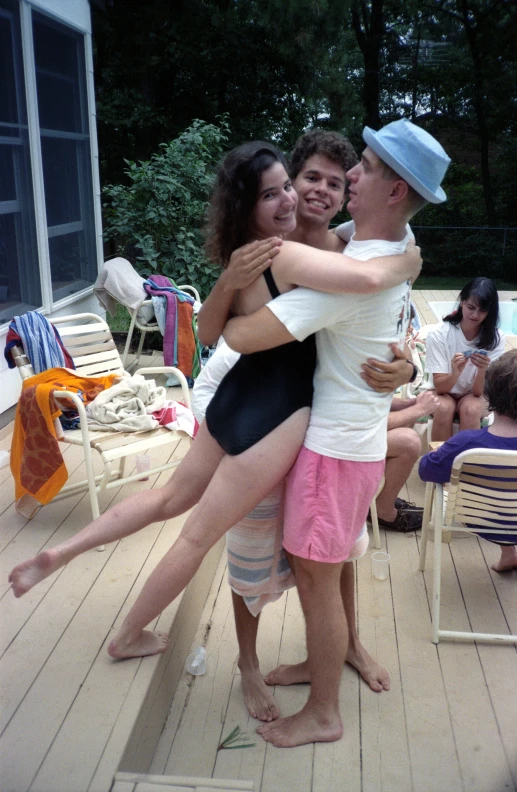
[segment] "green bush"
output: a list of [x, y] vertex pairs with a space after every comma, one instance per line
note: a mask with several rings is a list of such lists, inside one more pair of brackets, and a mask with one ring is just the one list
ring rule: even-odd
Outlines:
[[126, 160], [129, 185], [109, 185], [104, 188], [104, 235], [107, 240], [114, 240], [119, 254], [129, 258], [144, 277], [154, 273], [162, 274], [179, 283], [192, 283], [205, 298], [219, 274], [219, 267], [208, 261], [203, 250], [202, 230], [206, 206], [216, 168], [228, 140], [229, 126], [224, 116], [217, 126], [197, 120], [176, 139], [160, 146], [161, 151], [153, 155], [149, 161], [138, 163]]

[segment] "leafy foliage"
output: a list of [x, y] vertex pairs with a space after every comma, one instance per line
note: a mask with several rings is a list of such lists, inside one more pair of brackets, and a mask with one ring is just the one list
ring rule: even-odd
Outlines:
[[226, 118], [221, 118], [218, 126], [195, 120], [189, 128], [169, 143], [160, 145], [160, 152], [152, 155], [151, 160], [138, 163], [126, 160], [129, 185], [110, 185], [104, 188], [105, 239], [115, 239], [119, 254], [136, 260], [136, 267], [142, 275], [158, 273], [168, 276], [178, 283], [192, 283], [206, 297], [219, 273], [219, 268], [208, 261], [203, 251], [201, 230], [208, 196], [211, 188], [215, 166], [220, 159], [228, 138], [229, 128]]
[[[217, 126], [220, 115], [228, 113], [227, 148], [250, 139], [271, 139], [288, 152], [303, 130], [316, 126], [342, 131], [359, 151], [364, 123], [379, 125], [406, 116], [438, 137], [456, 165], [448, 171], [444, 186], [449, 201], [441, 207], [427, 207], [415, 220], [426, 225], [517, 227], [517, 104], [514, 93], [517, 80], [517, 7], [514, 0], [217, 0], [110, 0], [102, 11], [96, 4], [92, 9], [95, 51], [97, 107], [102, 181], [113, 183], [131, 183], [131, 170], [123, 170], [124, 160], [149, 160], [162, 141], [174, 139], [197, 118]], [[467, 273], [490, 267], [510, 278], [517, 263], [514, 244], [498, 245], [503, 232], [478, 231], [475, 241], [466, 230], [455, 235], [447, 231], [442, 245], [434, 233], [425, 234], [426, 267]], [[154, 230], [142, 228], [138, 254], [154, 262]], [[177, 239], [189, 259], [191, 242], [199, 250], [197, 235]], [[131, 58], [120, 43], [131, 41]]]

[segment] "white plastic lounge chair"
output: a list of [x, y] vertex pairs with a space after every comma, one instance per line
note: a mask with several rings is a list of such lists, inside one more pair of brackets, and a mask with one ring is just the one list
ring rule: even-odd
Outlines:
[[[435, 531], [432, 606], [432, 642], [437, 643], [442, 639], [468, 641], [506, 643], [517, 643], [517, 635], [444, 630], [440, 628], [440, 605], [442, 533], [451, 530], [471, 533], [498, 534], [508, 534], [508, 539], [517, 541], [517, 451], [504, 451], [488, 449], [472, 449], [459, 454], [454, 460], [448, 493], [442, 484], [427, 483], [426, 489], [419, 569], [424, 572], [432, 511]], [[510, 524], [502, 527], [497, 521], [505, 520]]]
[[[94, 519], [99, 516], [98, 493], [142, 478], [142, 473], [125, 476], [124, 471], [126, 457], [140, 454], [150, 449], [169, 444], [177, 444], [185, 435], [163, 427], [145, 432], [89, 432], [85, 408], [80, 398], [74, 393], [60, 390], [55, 392], [54, 397], [57, 402], [72, 400], [80, 417], [80, 429], [63, 431], [62, 441], [83, 447], [87, 478], [79, 483], [65, 485], [54, 500], [88, 490]], [[63, 343], [74, 360], [77, 374], [90, 377], [124, 373], [124, 368], [107, 322], [91, 312], [53, 319], [52, 323], [58, 327]], [[136, 373], [156, 375], [162, 373], [176, 375], [181, 387], [181, 400], [190, 409], [190, 397], [187, 382], [182, 372], [173, 367], [140, 368]], [[14, 347], [13, 356], [22, 379], [32, 376], [34, 372], [22, 349]], [[144, 474], [148, 476], [175, 467], [182, 458], [173, 458], [166, 463], [152, 468]], [[95, 477], [92, 460], [92, 449], [98, 452], [104, 465], [103, 473]], [[112, 466], [115, 462], [119, 463], [113, 471]]]

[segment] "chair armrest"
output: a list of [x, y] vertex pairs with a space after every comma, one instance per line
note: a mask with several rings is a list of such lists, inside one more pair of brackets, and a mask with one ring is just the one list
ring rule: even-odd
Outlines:
[[58, 406], [61, 408], [60, 401], [63, 400], [71, 400], [74, 404], [78, 412], [80, 423], [84, 422], [87, 426], [87, 418], [84, 404], [80, 397], [75, 393], [59, 389], [51, 392]]
[[186, 406], [190, 409], [190, 394], [187, 381], [183, 373], [178, 369], [174, 367], [160, 366], [155, 367], [150, 367], [138, 369], [134, 374], [149, 374], [153, 375], [161, 373], [166, 374], [174, 374], [179, 380], [182, 391], [182, 395]]

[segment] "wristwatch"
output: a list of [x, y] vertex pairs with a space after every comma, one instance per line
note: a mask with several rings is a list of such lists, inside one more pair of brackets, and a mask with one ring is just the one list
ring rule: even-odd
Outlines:
[[417, 376], [418, 372], [418, 368], [413, 361], [407, 359], [407, 363], [413, 367], [413, 373], [408, 383], [409, 384], [414, 382]]

